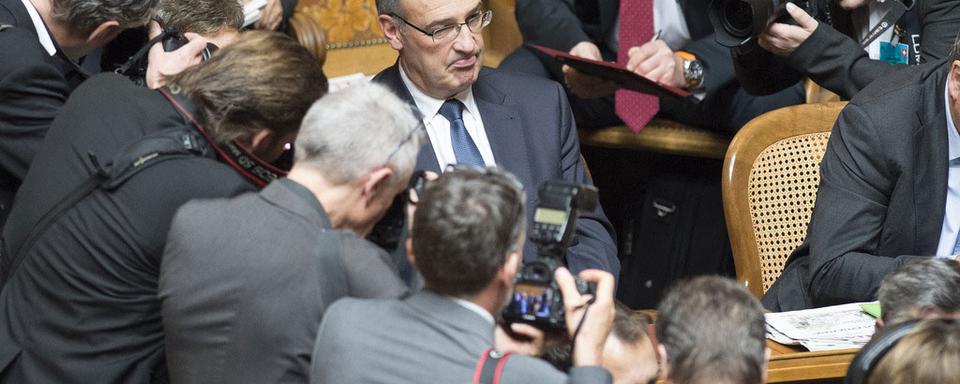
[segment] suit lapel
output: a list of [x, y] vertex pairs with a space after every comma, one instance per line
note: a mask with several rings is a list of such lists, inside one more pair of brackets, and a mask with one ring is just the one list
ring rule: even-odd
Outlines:
[[507, 102], [506, 96], [492, 85], [487, 70], [481, 70], [479, 77], [473, 88], [475, 100], [497, 165], [511, 172], [521, 180], [531, 180], [529, 169], [530, 162], [527, 156], [527, 144], [520, 118], [519, 105]]
[[[411, 94], [404, 83], [400, 75], [399, 60], [394, 65], [381, 72], [373, 78], [373, 81], [378, 82], [386, 86], [411, 106], [414, 110], [418, 110], [415, 102]], [[432, 171], [438, 173], [442, 171], [440, 168], [439, 163], [430, 141], [429, 136], [427, 136], [424, 144], [418, 153], [416, 167], [415, 169]]]
[[[0, 6], [7, 9], [12, 14], [13, 20], [8, 21], [16, 27], [28, 30], [34, 35], [37, 36], [37, 32], [27, 10], [21, 1], [17, 0], [0, 0]], [[4, 21], [1, 18], [0, 21]]]
[[[918, 115], [921, 124], [914, 134], [916, 138], [914, 152], [916, 156], [914, 163], [914, 198], [915, 208], [914, 213], [917, 243], [914, 247], [919, 254], [934, 254], [938, 245], [944, 215], [948, 170], [947, 163], [948, 149], [946, 131], [946, 114], [943, 97], [945, 88], [946, 72], [943, 67], [927, 79], [928, 85], [925, 89], [932, 90], [933, 95], [925, 91], [923, 98], [925, 107]], [[936, 82], [935, 86], [929, 82]]]

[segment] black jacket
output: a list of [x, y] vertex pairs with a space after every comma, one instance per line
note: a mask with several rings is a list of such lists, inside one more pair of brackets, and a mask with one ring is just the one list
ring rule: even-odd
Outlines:
[[[849, 30], [849, 21], [838, 16], [838, 29], [820, 21], [817, 30], [788, 57], [782, 58], [765, 51], [752, 43], [742, 48], [733, 49], [733, 56], [736, 62], [737, 76], [746, 90], [754, 94], [769, 94], [794, 84], [805, 76], [848, 100], [874, 80], [884, 78], [903, 65], [895, 65], [871, 59]], [[908, 45], [912, 64], [935, 62], [949, 56], [960, 25], [960, 0], [915, 0], [912, 8], [905, 13], [898, 22], [905, 30], [902, 42]], [[921, 59], [915, 63], [916, 55]]]
[[[26, 257], [0, 292], [0, 383], [88, 383], [147, 382], [165, 373], [162, 330], [157, 286], [161, 257], [172, 217], [179, 206], [192, 199], [232, 196], [255, 189], [233, 169], [211, 157], [185, 156], [159, 163], [143, 170], [115, 189], [97, 191], [69, 208], [42, 233], [33, 247], [25, 248]], [[27, 175], [3, 235], [12, 254], [24, 246], [24, 239], [46, 212], [95, 171], [89, 154], [94, 154], [104, 165], [131, 144], [159, 130], [187, 126], [186, 122], [159, 92], [136, 86], [118, 75], [104, 74], [90, 79], [75, 91], [54, 122]]]
[[54, 118], [73, 89], [87, 77], [58, 50], [58, 55], [50, 56], [38, 41], [37, 32], [27, 11], [20, 0], [0, 0], [0, 23], [13, 26], [0, 32], [0, 112], [0, 229], [9, 211], [13, 198], [29, 167], [31, 161]]
[[841, 113], [833, 129], [821, 165], [819, 190], [805, 241], [790, 257], [782, 274], [762, 299], [766, 308], [777, 311], [793, 310], [851, 302], [876, 300], [882, 278], [910, 259], [932, 256], [936, 253], [943, 221], [946, 197], [948, 148], [946, 119], [951, 117], [945, 108], [944, 93], [949, 64], [941, 61], [910, 70], [898, 71], [861, 91]]

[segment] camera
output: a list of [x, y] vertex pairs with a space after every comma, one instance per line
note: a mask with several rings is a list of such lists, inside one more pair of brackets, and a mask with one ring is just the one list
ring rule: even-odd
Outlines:
[[717, 42], [726, 47], [739, 47], [753, 40], [773, 22], [778, 20], [785, 21], [789, 19], [786, 9], [786, 4], [791, 2], [803, 9], [815, 19], [832, 25], [832, 16], [837, 2], [832, 0], [712, 0], [708, 9], [708, 16], [714, 28]]
[[[557, 181], [546, 181], [538, 190], [539, 203], [535, 210], [533, 223], [529, 231], [529, 239], [537, 246], [537, 259], [523, 263], [515, 280], [515, 285], [509, 303], [502, 313], [504, 320], [509, 323], [518, 322], [528, 323], [545, 330], [561, 330], [565, 328], [564, 311], [561, 293], [554, 278], [554, 271], [562, 265], [566, 251], [572, 240], [576, 226], [576, 219], [579, 213], [593, 211], [598, 203], [598, 192], [597, 187]], [[582, 294], [595, 292], [595, 286], [580, 279], [576, 279], [577, 290]]]

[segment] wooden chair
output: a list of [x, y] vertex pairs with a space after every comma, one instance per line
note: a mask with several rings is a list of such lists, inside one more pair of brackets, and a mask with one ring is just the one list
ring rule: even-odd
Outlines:
[[743, 127], [733, 139], [726, 153], [722, 183], [724, 211], [733, 253], [737, 277], [755, 296], [761, 297], [779, 276], [790, 253], [801, 244], [804, 239], [814, 204], [819, 183], [819, 166], [832, 128], [846, 101], [797, 105], [769, 112], [756, 118]]

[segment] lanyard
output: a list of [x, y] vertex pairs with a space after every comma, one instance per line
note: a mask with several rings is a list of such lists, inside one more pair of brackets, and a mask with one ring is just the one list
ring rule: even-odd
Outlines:
[[908, 9], [900, 0], [888, 0], [890, 3], [891, 8], [875, 26], [870, 29], [870, 30], [860, 43], [861, 48], [866, 48], [884, 32], [888, 29], [894, 26], [897, 21], [901, 18]]

